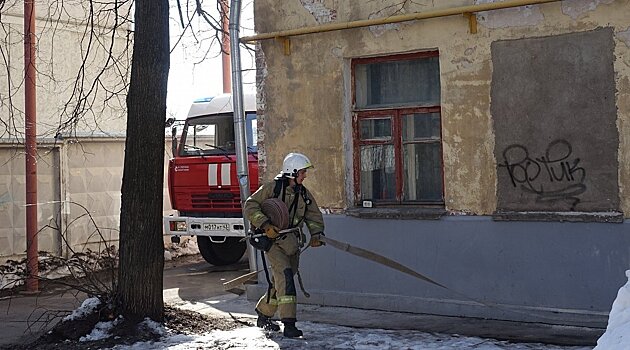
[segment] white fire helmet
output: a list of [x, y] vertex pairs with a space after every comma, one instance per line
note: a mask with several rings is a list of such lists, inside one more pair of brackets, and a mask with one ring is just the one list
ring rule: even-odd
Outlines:
[[297, 177], [298, 170], [306, 169], [314, 167], [313, 166], [308, 158], [304, 155], [300, 153], [290, 153], [284, 158], [283, 165], [282, 175], [294, 178]]

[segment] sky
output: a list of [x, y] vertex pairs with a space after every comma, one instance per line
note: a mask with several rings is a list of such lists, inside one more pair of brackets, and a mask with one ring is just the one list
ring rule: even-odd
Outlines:
[[[167, 105], [167, 118], [173, 116], [177, 119], [185, 119], [191, 104], [195, 99], [199, 98], [215, 96], [223, 92], [222, 77], [222, 64], [220, 46], [218, 42], [211, 43], [207, 41], [197, 40], [190, 35], [186, 35], [178, 45], [173, 48], [182, 31], [181, 24], [178, 17], [175, 0], [171, 0], [171, 63], [168, 86]], [[244, 70], [250, 69], [243, 74], [244, 92], [255, 92], [255, 69], [253, 54], [241, 45], [241, 65]], [[240, 37], [253, 35], [253, 0], [244, 0], [242, 4]], [[204, 8], [208, 11], [215, 10], [214, 0], [204, 2]], [[202, 21], [192, 21], [194, 28], [207, 28]], [[201, 39], [208, 36], [201, 34], [196, 39]], [[218, 17], [218, 11], [210, 14]]]

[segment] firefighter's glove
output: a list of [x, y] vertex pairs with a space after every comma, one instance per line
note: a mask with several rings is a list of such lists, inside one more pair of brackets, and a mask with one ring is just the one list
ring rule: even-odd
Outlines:
[[275, 239], [276, 238], [280, 235], [279, 232], [279, 228], [267, 222], [260, 227], [264, 230], [266, 236], [271, 239]]
[[322, 233], [318, 233], [311, 236], [310, 243], [308, 244], [312, 247], [319, 247], [326, 244], [324, 243], [326, 242], [321, 241], [321, 237], [324, 236], [325, 236], [323, 232]]

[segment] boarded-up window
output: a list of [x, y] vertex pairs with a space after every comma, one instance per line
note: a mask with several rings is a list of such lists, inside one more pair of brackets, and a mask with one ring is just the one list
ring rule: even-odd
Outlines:
[[494, 42], [492, 46], [492, 69], [491, 110], [496, 136], [495, 151], [498, 179], [497, 187], [498, 211], [605, 212], [619, 211], [618, 169], [618, 133], [616, 122], [613, 31], [609, 29], [547, 37]]

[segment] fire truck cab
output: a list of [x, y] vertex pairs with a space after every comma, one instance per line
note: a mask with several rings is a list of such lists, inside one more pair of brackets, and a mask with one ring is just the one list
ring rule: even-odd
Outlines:
[[[172, 208], [177, 210], [178, 214], [164, 217], [163, 221], [165, 234], [170, 235], [173, 242], [178, 242], [180, 236], [196, 236], [200, 252], [205, 260], [214, 265], [229, 265], [241, 259], [246, 250], [246, 242], [241, 240], [246, 234], [242, 216], [240, 190], [237, 174], [233, 111], [231, 94], [224, 94], [215, 97], [196, 100], [191, 107], [182, 129], [180, 139], [177, 141], [178, 130], [174, 126], [172, 131], [173, 145], [173, 158], [169, 160], [168, 177], [169, 196]], [[258, 175], [256, 102], [254, 94], [245, 94], [244, 99], [246, 137], [250, 186], [250, 191], [254, 192], [258, 187]]]

